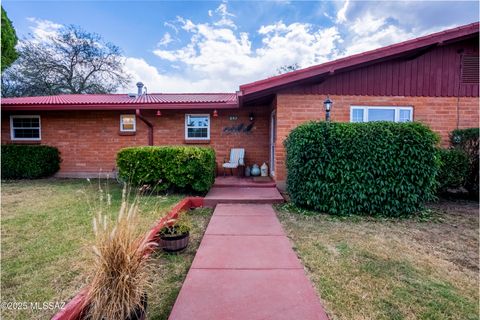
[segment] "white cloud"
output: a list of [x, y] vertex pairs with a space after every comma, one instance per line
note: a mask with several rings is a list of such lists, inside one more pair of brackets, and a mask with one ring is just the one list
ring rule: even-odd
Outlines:
[[157, 44], [157, 46], [165, 46], [172, 42], [173, 42], [172, 36], [171, 36], [169, 32], [166, 32], [162, 38]]
[[228, 10], [226, 2], [223, 2], [223, 3], [219, 5], [215, 11], [215, 13], [219, 15], [221, 19], [214, 23], [217, 26], [224, 26], [236, 29], [236, 25], [230, 17], [235, 17], [235, 15], [228, 12]]
[[32, 17], [28, 17], [27, 20], [34, 25], [28, 26], [31, 31], [33, 38], [32, 40], [42, 42], [48, 41], [51, 37], [56, 35], [63, 26], [60, 24], [47, 20], [40, 19]]
[[[216, 23], [200, 23], [196, 24], [186, 18], [178, 17], [179, 27], [190, 34], [190, 41], [181, 48], [170, 50], [158, 48], [153, 53], [163, 60], [183, 65], [184, 73], [198, 89], [198, 83], [211, 83], [210, 92], [219, 86], [233, 92], [238, 89], [239, 84], [245, 83], [274, 75], [278, 68], [296, 63], [303, 67], [324, 62], [337, 55], [336, 44], [342, 40], [336, 27], [321, 28], [305, 23], [294, 23], [287, 25], [281, 21], [268, 25], [261, 26], [257, 31], [261, 39], [261, 45], [254, 50], [249, 33], [236, 32], [236, 26], [224, 25], [220, 26]], [[228, 12], [225, 3], [216, 9], [222, 13]], [[181, 90], [193, 91], [193, 88], [185, 88], [183, 81]]]
[[406, 31], [396, 26], [392, 25], [387, 25], [380, 29], [366, 35], [363, 29], [360, 34], [356, 34], [349, 42], [349, 44], [344, 52], [345, 57], [346, 56], [367, 51], [389, 45], [395, 43], [401, 42], [410, 39], [414, 38], [418, 35]]
[[[143, 58], [130, 56], [125, 58], [126, 68], [133, 77], [131, 88], [135, 88], [135, 82], [143, 81], [151, 92], [195, 92], [236, 91], [239, 85], [275, 75], [277, 69], [286, 65], [298, 64], [302, 68], [399, 42], [467, 22], [460, 19], [452, 22], [459, 14], [446, 18], [438, 13], [440, 9], [433, 9], [440, 22], [426, 22], [422, 17], [431, 11], [425, 9], [428, 5], [423, 3], [381, 2], [374, 5], [347, 0], [334, 2], [333, 11], [330, 5], [320, 4], [318, 15], [327, 25], [317, 25], [317, 20], [307, 24], [303, 21], [288, 23], [281, 20], [259, 26], [252, 32], [239, 31], [235, 21], [235, 15], [230, 11], [227, 3], [223, 2], [217, 7], [205, 13], [205, 21], [193, 21], [187, 17], [177, 16], [175, 21], [163, 22], [168, 31], [159, 35], [158, 45], [152, 50], [158, 61], [147, 61]], [[45, 20], [30, 18], [32, 34], [39, 39], [45, 39], [60, 28], [59, 24]], [[176, 48], [166, 47], [175, 40]], [[441, 3], [434, 6], [449, 7]], [[457, 10], [453, 7], [444, 11]]]
[[144, 59], [131, 57], [125, 58], [125, 67], [128, 73], [133, 77], [129, 87], [131, 92], [135, 92], [135, 82], [142, 81], [146, 86], [149, 93], [182, 92], [223, 92], [221, 91], [230, 92], [233, 90], [228, 85], [221, 83], [214, 79], [206, 78], [195, 80], [182, 74], [163, 74], [155, 67], [147, 63]]
[[164, 22], [164, 26], [170, 28], [175, 31], [175, 32], [177, 35], [179, 31], [178, 29], [173, 23], [169, 22]]
[[184, 17], [177, 16], [177, 22], [181, 23], [182, 25], [182, 29], [186, 31], [190, 31], [194, 29], [194, 25], [191, 20], [187, 19], [182, 18]]
[[[410, 28], [405, 25], [401, 25], [390, 11], [396, 8], [390, 5], [381, 9], [359, 10], [346, 0], [336, 12], [336, 19], [327, 27], [306, 23], [298, 22], [287, 24], [281, 21], [259, 26], [256, 35], [238, 31], [232, 19], [229, 23], [207, 22], [197, 23], [183, 17], [177, 17], [178, 27], [186, 32], [189, 39], [182, 47], [170, 50], [158, 47], [154, 52], [163, 62], [175, 63], [176, 73], [167, 87], [175, 91], [191, 91], [206, 86], [207, 91], [216, 91], [220, 88], [230, 91], [238, 90], [238, 85], [275, 75], [277, 69], [286, 65], [298, 64], [303, 68], [353, 54], [358, 53], [414, 38], [436, 30], [421, 28]], [[235, 15], [228, 12], [228, 5], [224, 2], [214, 11], [210, 11], [211, 16], [229, 19]], [[176, 87], [174, 82], [183, 76], [189, 81], [180, 81]], [[254, 46], [253, 38], [257, 39]]]
[[[359, 53], [397, 43], [425, 35], [454, 27], [454, 24], [447, 24], [439, 23], [439, 25], [427, 27], [422, 27], [412, 23], [405, 23], [405, 20], [399, 16], [399, 12], [403, 12], [402, 17], [409, 15], [409, 19], [413, 21], [421, 20], [422, 10], [414, 10], [407, 14], [408, 6], [404, 3], [381, 2], [376, 7], [368, 6], [355, 8], [355, 18], [351, 19], [353, 21], [344, 23], [346, 30], [343, 35], [345, 41], [342, 52], [342, 56], [346, 56]], [[417, 3], [411, 3], [411, 5], [417, 5]], [[414, 15], [416, 19], [412, 18]]]
[[267, 26], [262, 25], [258, 31], [259, 34], [264, 35], [268, 34], [275, 31], [277, 32], [282, 31], [286, 31], [287, 29], [285, 25], [282, 21], [279, 21], [275, 23], [270, 25], [265, 25]]
[[351, 0], [345, 0], [343, 6], [338, 10], [337, 15], [337, 23], [343, 23], [347, 21], [347, 18], [346, 13], [348, 9], [350, 1]]
[[386, 20], [385, 17], [375, 17], [368, 11], [366, 14], [359, 17], [350, 25], [349, 29], [353, 32], [361, 36], [367, 35], [378, 30], [378, 29], [384, 25]]

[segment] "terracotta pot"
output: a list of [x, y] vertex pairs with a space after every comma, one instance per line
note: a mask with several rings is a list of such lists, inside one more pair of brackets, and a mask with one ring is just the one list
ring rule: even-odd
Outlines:
[[160, 238], [159, 245], [164, 251], [169, 252], [178, 252], [185, 249], [187, 247], [189, 240], [189, 232], [176, 236], [167, 236], [160, 234]]

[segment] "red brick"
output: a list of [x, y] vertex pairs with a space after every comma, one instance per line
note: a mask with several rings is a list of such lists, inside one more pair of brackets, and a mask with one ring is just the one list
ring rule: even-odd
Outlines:
[[[374, 96], [346, 96], [330, 95], [330, 99], [334, 102], [331, 114], [332, 121], [350, 122], [350, 105], [381, 106], [412, 106], [414, 110], [414, 121], [421, 121], [440, 134], [442, 146], [448, 146], [448, 136], [451, 131], [457, 128], [457, 97], [434, 97]], [[322, 120], [326, 118], [322, 103], [327, 96], [311, 94], [278, 94], [275, 105], [277, 112], [278, 126], [276, 146], [276, 169], [275, 173], [277, 182], [281, 185], [286, 180], [286, 169], [284, 165], [285, 157], [283, 142], [291, 130], [307, 120]], [[479, 119], [479, 97], [461, 97], [459, 102], [458, 123], [460, 128], [478, 127]]]
[[[123, 147], [148, 145], [148, 133], [147, 126], [137, 117], [136, 122], [137, 130], [135, 135], [127, 136], [119, 135], [119, 117], [126, 112], [114, 111], [51, 111], [47, 112], [25, 113], [41, 115], [42, 139], [41, 144], [50, 145], [59, 148], [62, 159], [61, 168], [59, 172], [59, 176], [94, 176], [112, 172], [116, 166], [115, 161], [117, 152]], [[202, 146], [210, 146], [215, 149], [217, 158], [217, 165], [220, 169], [224, 159], [229, 157], [230, 148], [241, 147], [246, 149], [245, 161], [249, 165], [256, 163], [260, 165], [269, 159], [269, 112], [268, 107], [259, 107], [255, 108], [243, 108], [239, 110], [219, 110], [217, 118], [211, 117], [210, 144], [198, 144]], [[185, 114], [192, 113], [211, 113], [211, 111], [172, 111], [162, 110], [162, 117], [156, 117], [154, 111], [146, 111], [142, 112], [145, 116], [154, 126], [154, 145], [181, 145], [185, 143]], [[223, 128], [241, 124], [250, 125], [249, 115], [253, 111], [255, 118], [255, 125], [250, 134], [245, 133], [227, 134], [223, 132]], [[2, 144], [11, 143], [10, 136], [10, 113], [4, 112], [2, 116]], [[228, 120], [231, 115], [237, 115], [239, 120], [233, 121]]]
[[[217, 118], [211, 117], [211, 139], [209, 144], [198, 144], [204, 146], [212, 146], [216, 151], [218, 168], [221, 168], [224, 157], [228, 158], [230, 149], [236, 147], [245, 147], [247, 164], [269, 162], [270, 111], [274, 107], [277, 112], [276, 171], [276, 180], [281, 184], [286, 178], [284, 141], [292, 129], [300, 124], [310, 120], [322, 120], [326, 117], [323, 107], [324, 95], [304, 94], [278, 94], [271, 106], [244, 107], [238, 110], [219, 110]], [[54, 111], [34, 113], [41, 115], [42, 131], [42, 144], [57, 146], [61, 152], [62, 162], [59, 174], [65, 176], [96, 175], [100, 173], [108, 173], [115, 169], [115, 156], [122, 147], [147, 145], [147, 127], [137, 116], [137, 131], [135, 135], [127, 136], [119, 135], [119, 115], [126, 112], [112, 111]], [[459, 128], [478, 127], [479, 119], [479, 98], [461, 97], [458, 102], [459, 108], [457, 113], [457, 98], [453, 97], [355, 96], [347, 96], [329, 95], [334, 103], [331, 115], [332, 121], [350, 122], [350, 105], [397, 105], [412, 106], [414, 110], [414, 120], [425, 123], [440, 134], [442, 146], [448, 146], [448, 134], [457, 127], [457, 119]], [[185, 113], [211, 113], [211, 111], [172, 111], [162, 110], [162, 117], [155, 117], [155, 111], [143, 111], [144, 115], [154, 126], [154, 145], [184, 145]], [[223, 128], [241, 124], [250, 124], [248, 116], [252, 111], [255, 116], [255, 125], [251, 133], [225, 134]], [[10, 143], [9, 113], [2, 112], [2, 143]], [[237, 121], [228, 120], [231, 115], [239, 116]]]

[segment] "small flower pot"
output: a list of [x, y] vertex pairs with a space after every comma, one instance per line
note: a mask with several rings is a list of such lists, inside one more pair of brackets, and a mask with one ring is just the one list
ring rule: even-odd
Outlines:
[[161, 234], [159, 236], [159, 247], [161, 247], [164, 251], [173, 253], [174, 252], [178, 252], [183, 250], [187, 247], [189, 240], [189, 232], [179, 235], [174, 236], [168, 235], [168, 236]]

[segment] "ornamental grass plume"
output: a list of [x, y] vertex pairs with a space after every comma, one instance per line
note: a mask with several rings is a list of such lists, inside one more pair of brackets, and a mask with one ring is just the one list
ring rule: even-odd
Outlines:
[[138, 197], [129, 203], [125, 188], [122, 194], [122, 201], [119, 213], [115, 220], [111, 218], [100, 209], [93, 219], [93, 228], [95, 236], [95, 242], [92, 247], [95, 258], [94, 267], [92, 271], [92, 279], [87, 293], [86, 306], [85, 305], [87, 318], [92, 320], [127, 319], [135, 312], [142, 312], [145, 291], [149, 284], [149, 255], [144, 254], [156, 243], [151, 242], [138, 231], [136, 217], [138, 210]]

